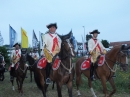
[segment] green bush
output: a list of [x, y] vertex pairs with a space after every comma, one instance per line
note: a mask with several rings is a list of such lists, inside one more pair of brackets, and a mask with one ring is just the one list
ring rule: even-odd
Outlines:
[[0, 46], [0, 51], [4, 57], [5, 63], [6, 61], [6, 66], [8, 66], [10, 62], [10, 57], [9, 59], [8, 53], [6, 47], [2, 46], [1, 48]]

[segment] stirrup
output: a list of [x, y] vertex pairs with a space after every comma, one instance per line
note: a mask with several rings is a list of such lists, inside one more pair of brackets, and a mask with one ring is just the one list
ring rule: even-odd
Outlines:
[[51, 84], [51, 79], [49, 78], [46, 79], [46, 84]]
[[96, 80], [94, 76], [94, 74], [91, 78], [91, 82], [92, 81]]
[[113, 75], [112, 78], [116, 78], [116, 75]]
[[10, 76], [10, 80], [13, 80], [15, 78], [12, 76]]

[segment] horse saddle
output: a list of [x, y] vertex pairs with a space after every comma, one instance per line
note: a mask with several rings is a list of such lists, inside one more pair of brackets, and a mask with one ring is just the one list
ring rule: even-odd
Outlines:
[[46, 57], [41, 57], [38, 62], [37, 64], [37, 68], [41, 69], [45, 68], [47, 64], [47, 60]]
[[[85, 70], [90, 68], [91, 60], [92, 59], [88, 58], [82, 62], [81, 66], [81, 70]], [[97, 60], [94, 64], [94, 65], [98, 65], [94, 67], [101, 66], [104, 64], [105, 60], [105, 55], [100, 55], [97, 59]]]
[[15, 69], [12, 70], [17, 70], [19, 66], [19, 62], [17, 62], [14, 66], [14, 67], [11, 66], [12, 64], [9, 66], [8, 71], [11, 71], [11, 67]]
[[[37, 68], [42, 69], [46, 67], [47, 63], [47, 59], [44, 57], [43, 57], [38, 61], [37, 66]], [[55, 58], [54, 62], [53, 63], [52, 68], [53, 70], [57, 70], [59, 68], [61, 60], [59, 58]]]

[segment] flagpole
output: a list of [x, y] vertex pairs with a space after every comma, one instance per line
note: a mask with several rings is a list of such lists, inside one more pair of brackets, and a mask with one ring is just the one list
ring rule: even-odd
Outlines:
[[10, 49], [9, 47], [10, 55], [10, 64], [11, 62], [11, 49], [12, 51], [10, 40], [11, 42], [11, 36], [10, 38], [11, 34], [10, 25], [9, 23], [9, 39]]
[[84, 43], [83, 36], [81, 34], [82, 39], [83, 49], [83, 56], [84, 54]]
[[40, 52], [41, 50], [41, 36], [40, 38], [41, 32], [39, 30], [39, 40]]
[[33, 48], [33, 39], [34, 31], [33, 29], [32, 38], [32, 50]]
[[22, 26], [21, 28], [21, 50], [22, 48]]

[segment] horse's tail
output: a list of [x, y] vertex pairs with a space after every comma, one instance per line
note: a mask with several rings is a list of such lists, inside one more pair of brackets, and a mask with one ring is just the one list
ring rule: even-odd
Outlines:
[[40, 75], [38, 72], [39, 71], [34, 71], [34, 78], [38, 88], [41, 90], [42, 90], [44, 85], [44, 80], [41, 84]]
[[38, 88], [41, 90], [42, 90], [42, 86], [41, 86], [38, 74], [35, 72], [34, 73], [34, 78]]
[[82, 73], [80, 67], [81, 63], [80, 60], [77, 60], [76, 65], [76, 69], [75, 67], [76, 73], [76, 85], [79, 86], [82, 82], [81, 75]]

